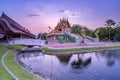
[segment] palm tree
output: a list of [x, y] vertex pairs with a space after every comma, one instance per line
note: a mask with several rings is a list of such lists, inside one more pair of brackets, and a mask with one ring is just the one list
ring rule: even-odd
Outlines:
[[116, 23], [111, 19], [108, 19], [106, 22], [106, 26], [108, 27], [109, 31], [109, 42], [110, 40], [110, 29], [112, 25], [113, 27]]

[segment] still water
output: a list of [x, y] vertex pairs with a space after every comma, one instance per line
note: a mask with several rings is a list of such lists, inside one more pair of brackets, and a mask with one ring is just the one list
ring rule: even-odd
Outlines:
[[19, 55], [22, 62], [28, 66], [29, 66], [34, 70], [38, 72], [42, 73], [47, 77], [53, 80], [120, 80], [120, 50], [115, 50], [117, 51], [110, 51], [92, 52], [88, 53], [72, 54], [62, 54], [52, 55], [44, 54], [40, 52], [32, 52], [21, 54]]

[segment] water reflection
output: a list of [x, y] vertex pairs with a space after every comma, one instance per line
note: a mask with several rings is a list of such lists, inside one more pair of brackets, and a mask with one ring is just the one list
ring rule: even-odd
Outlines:
[[91, 57], [90, 57], [84, 61], [80, 58], [78, 58], [78, 61], [73, 61], [71, 64], [72, 68], [76, 69], [83, 68], [87, 66], [91, 63]]
[[88, 67], [90, 65], [91, 61], [91, 57], [89, 57], [83, 60], [82, 57], [79, 56], [83, 54], [77, 54], [77, 60], [73, 60], [71, 63], [71, 65], [73, 72], [79, 74], [85, 69], [87, 68], [85, 67]]
[[61, 63], [64, 65], [67, 65], [69, 61], [72, 56], [72, 54], [66, 54], [68, 55], [64, 54], [57, 54], [59, 55], [55, 55], [58, 59], [60, 62]]
[[[48, 77], [53, 80], [120, 80], [120, 78], [118, 74], [120, 74], [120, 50], [115, 50], [117, 51], [107, 51], [93, 52], [89, 53], [71, 54], [62, 54], [50, 55], [44, 54], [40, 52], [29, 53], [21, 54], [19, 56], [21, 61], [28, 66], [31, 66], [31, 68], [39, 73], [39, 72], [42, 73]], [[113, 73], [110, 73], [111, 72]], [[110, 76], [112, 77], [109, 77]]]
[[114, 51], [110, 50], [112, 51], [105, 51], [97, 52], [95, 53], [97, 58], [100, 57], [101, 57], [105, 58], [106, 62], [106, 65], [109, 67], [111, 67], [115, 65], [116, 61], [119, 61], [120, 59], [120, 51], [118, 50], [112, 50]]

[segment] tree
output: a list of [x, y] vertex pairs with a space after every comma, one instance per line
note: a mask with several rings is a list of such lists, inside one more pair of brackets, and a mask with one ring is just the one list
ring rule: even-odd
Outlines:
[[[106, 21], [106, 26], [109, 27], [114, 26], [116, 23], [111, 19], [110, 19]], [[111, 37], [110, 32], [110, 28], [108, 28], [109, 30], [109, 42], [111, 40], [110, 35]]]
[[46, 35], [47, 37], [47, 33], [43, 33], [42, 32], [41, 37], [42, 40], [46, 40], [47, 39]]
[[42, 33], [39, 33], [36, 38], [38, 39], [42, 39], [41, 38]]
[[72, 26], [71, 31], [73, 33], [78, 35], [82, 35], [82, 27], [83, 26], [79, 25], [76, 24]]
[[77, 25], [73, 25], [71, 29], [71, 32], [75, 34], [80, 35], [82, 38], [82, 43], [84, 43], [84, 38], [82, 32], [82, 27], [83, 26], [79, 25], [75, 24]]
[[72, 26], [71, 31], [73, 33], [81, 36], [82, 38], [82, 42], [84, 42], [84, 37], [87, 36], [91, 36], [92, 38], [93, 31], [88, 28], [85, 26], [75, 24], [75, 25]]
[[120, 27], [116, 26], [114, 29], [114, 36], [113, 37], [114, 41], [120, 41]]
[[100, 41], [107, 41], [108, 39], [108, 31], [107, 27], [99, 27], [101, 28], [97, 28], [94, 32], [94, 36], [92, 37], [96, 37], [95, 34], [98, 29], [99, 31], [99, 35], [98, 33]]
[[92, 38], [92, 35], [93, 31], [85, 26], [83, 26], [84, 34], [87, 36], [91, 36]]

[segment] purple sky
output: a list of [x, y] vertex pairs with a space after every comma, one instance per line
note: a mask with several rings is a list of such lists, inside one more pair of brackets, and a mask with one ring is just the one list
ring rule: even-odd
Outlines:
[[40, 32], [47, 32], [48, 30], [48, 26], [50, 26], [53, 28], [54, 28], [59, 20], [59, 19], [64, 17], [68, 17], [69, 21], [70, 21], [71, 25], [74, 24], [80, 24], [88, 27], [92, 29], [94, 29], [98, 27], [100, 27], [104, 25], [106, 20], [109, 19], [113, 19], [116, 23], [120, 22], [120, 9], [119, 11], [120, 5], [120, 0], [0, 0], [0, 16], [3, 11], [10, 17], [23, 26], [27, 28], [32, 32], [36, 34]]

